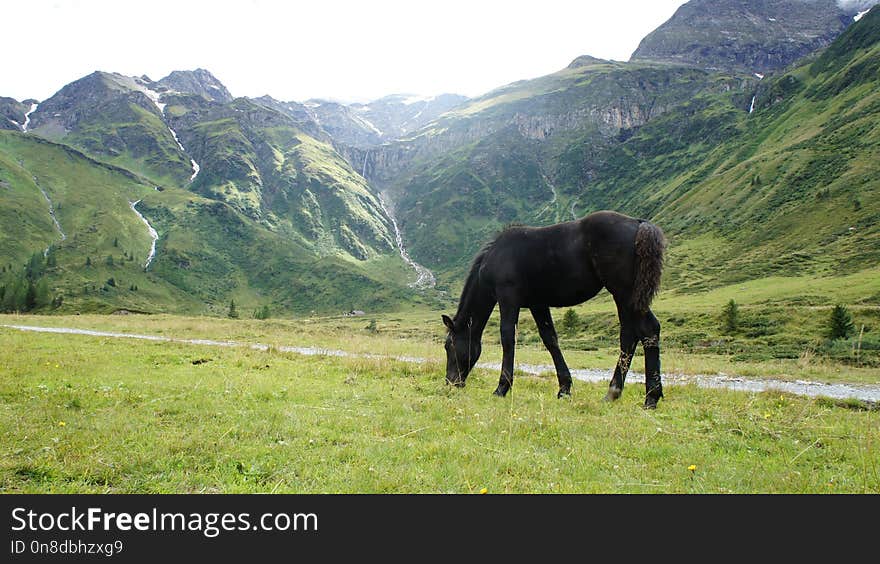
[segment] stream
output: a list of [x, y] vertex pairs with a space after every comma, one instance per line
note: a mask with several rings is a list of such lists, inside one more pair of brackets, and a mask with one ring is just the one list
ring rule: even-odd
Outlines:
[[[36, 176], [33, 176], [33, 182], [41, 193], [48, 205], [48, 211], [56, 229], [60, 235], [60, 242], [64, 242], [67, 238], [56, 216], [54, 206], [52, 201], [46, 192], [39, 183]], [[44, 256], [47, 256], [51, 245], [43, 251]]]
[[136, 205], [142, 200], [138, 200], [129, 203], [130, 207], [142, 222], [147, 226], [148, 232], [152, 240], [150, 251], [143, 267], [145, 271], [154, 259], [156, 252], [156, 245], [158, 238], [158, 234], [157, 232], [148, 221], [136, 208]]
[[[875, 403], [880, 402], [880, 385], [832, 384], [799, 380], [791, 381], [772, 379], [755, 379], [721, 374], [711, 375], [689, 375], [664, 373], [662, 377], [665, 384], [672, 386], [693, 384], [703, 388], [724, 389], [755, 393], [767, 391], [779, 391], [807, 397], [826, 397], [838, 399], [855, 399]], [[163, 342], [169, 342], [208, 346], [231, 347], [243, 347], [266, 352], [270, 345], [260, 343], [250, 344], [232, 341], [222, 341], [207, 339], [186, 339], [152, 335], [143, 335], [82, 329], [15, 325], [0, 325], [1, 327], [23, 331], [94, 336], [98, 337], [125, 338]], [[435, 362], [442, 365], [441, 359], [427, 359], [418, 357], [361, 353], [315, 347], [280, 346], [272, 348], [279, 351], [311, 356], [323, 356], [395, 360], [420, 364]], [[610, 380], [611, 370], [589, 369], [571, 369], [572, 378], [587, 382], [606, 382]], [[517, 364], [517, 369], [531, 375], [555, 372], [552, 365]], [[630, 385], [644, 383], [644, 374], [631, 371], [626, 379]], [[500, 363], [478, 363], [476, 367], [500, 371]]]

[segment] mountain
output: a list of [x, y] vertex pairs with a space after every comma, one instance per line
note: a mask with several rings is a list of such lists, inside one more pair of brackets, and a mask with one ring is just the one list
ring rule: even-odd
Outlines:
[[[377, 194], [332, 147], [330, 137], [310, 117], [297, 114], [293, 104], [231, 97], [225, 87], [207, 71], [176, 71], [159, 81], [98, 71], [70, 84], [36, 106], [4, 98], [2, 108], [10, 117], [10, 133], [0, 140], [0, 193], [4, 211], [0, 219], [3, 234], [28, 233], [6, 241], [0, 287], [23, 283], [17, 266], [40, 255], [54, 266], [40, 271], [57, 295], [66, 297], [64, 308], [111, 309], [122, 307], [142, 311], [220, 311], [232, 297], [243, 307], [271, 303], [277, 310], [324, 311], [344, 308], [374, 309], [420, 298], [404, 287], [413, 274], [398, 254], [393, 224]], [[144, 248], [151, 249], [150, 228], [157, 233], [154, 258], [147, 264]], [[131, 295], [117, 288], [120, 279], [140, 291]], [[20, 132], [26, 117], [29, 125], [26, 136]]]
[[129, 169], [162, 184], [183, 185], [192, 175], [190, 160], [165, 122], [159, 99], [161, 95], [157, 85], [145, 77], [129, 77], [118, 74], [98, 71], [65, 86], [50, 98], [40, 103], [31, 115], [29, 133], [74, 147], [97, 159]]
[[837, 275], [876, 265], [880, 236], [877, 179], [880, 175], [877, 137], [880, 133], [879, 10], [870, 11], [817, 56], [786, 73], [760, 80], [750, 74], [735, 74], [640, 61], [613, 63], [585, 57], [553, 75], [504, 87], [447, 114], [405, 140], [371, 153], [368, 175], [396, 196], [396, 213], [413, 256], [448, 280], [459, 280], [473, 253], [492, 233], [510, 221], [545, 225], [607, 207], [660, 222], [673, 242], [667, 280], [680, 291], [697, 290], [776, 274]]
[[469, 98], [460, 95], [452, 94], [445, 94], [429, 97], [401, 94], [397, 94], [383, 97], [367, 104], [353, 104], [351, 107], [356, 114], [380, 131], [380, 139], [384, 141], [403, 137], [409, 133], [418, 129], [450, 110], [465, 103]]
[[689, 65], [727, 71], [766, 73], [783, 69], [805, 56], [831, 43], [852, 21], [860, 5], [850, 2], [848, 9], [841, 8], [837, 0], [692, 0], [680, 7], [670, 19], [643, 39], [631, 57], [631, 61], [655, 61]]
[[374, 146], [403, 137], [429, 123], [444, 113], [466, 102], [466, 97], [454, 94], [445, 94], [429, 97], [401, 94], [395, 94], [364, 104], [345, 104], [324, 100], [309, 100], [305, 104], [317, 123], [339, 144], [350, 147], [364, 148]]
[[[268, 304], [273, 311], [302, 313], [396, 308], [407, 302], [434, 303], [444, 295], [406, 287], [416, 275], [404, 250], [439, 276], [439, 289], [454, 292], [476, 249], [508, 223], [549, 224], [607, 208], [658, 221], [671, 241], [665, 284], [675, 292], [693, 292], [776, 275], [832, 276], [861, 272], [877, 265], [880, 239], [880, 167], [880, 10], [871, 10], [855, 21], [851, 9], [818, 0], [791, 15], [783, 34], [763, 25], [744, 26], [727, 1], [714, 2], [718, 34], [694, 35], [684, 48], [647, 47], [627, 63], [580, 56], [554, 74], [503, 86], [477, 98], [390, 96], [362, 105], [326, 101], [284, 102], [271, 97], [235, 98], [208, 71], [177, 71], [158, 81], [98, 71], [70, 84], [43, 102], [0, 98], [0, 309], [51, 311], [155, 311], [224, 314], [233, 299], [242, 312]], [[706, 2], [693, 0], [655, 33], [669, 38], [686, 17], [696, 23]], [[749, 22], [767, 19], [792, 2], [750, 2]], [[780, 55], [759, 60], [791, 63], [761, 76], [752, 65], [760, 49]], [[747, 38], [746, 26], [761, 42], [724, 43], [723, 37]], [[829, 36], [816, 33], [826, 23]]]
[[570, 219], [588, 209], [591, 203], [581, 195], [582, 184], [589, 182], [591, 173], [587, 168], [568, 178], [561, 176], [560, 160], [576, 146], [601, 154], [608, 147], [619, 144], [639, 128], [702, 92], [738, 92], [744, 103], [756, 79], [747, 77], [719, 77], [705, 70], [652, 63], [620, 63], [581, 56], [564, 69], [547, 76], [502, 87], [454, 109], [400, 141], [350, 155], [351, 160], [363, 160], [367, 177], [394, 198], [397, 216], [415, 258], [427, 266], [459, 275], [481, 243], [508, 222], [545, 223]]

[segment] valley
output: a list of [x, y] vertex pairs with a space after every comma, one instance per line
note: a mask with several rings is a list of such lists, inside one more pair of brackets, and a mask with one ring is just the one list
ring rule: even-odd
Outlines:
[[[277, 317], [328, 315], [357, 310], [380, 316], [419, 307], [429, 311], [453, 309], [472, 255], [497, 232], [513, 222], [544, 226], [606, 208], [653, 220], [665, 229], [670, 245], [662, 293], [675, 303], [701, 303], [709, 296], [734, 296], [743, 284], [777, 289], [764, 297], [766, 329], [743, 331], [741, 348], [763, 359], [801, 355], [820, 334], [797, 335], [773, 313], [795, 304], [829, 308], [841, 301], [854, 310], [876, 306], [880, 292], [872, 286], [880, 245], [880, 149], [878, 11], [845, 12], [835, 1], [818, 1], [795, 16], [790, 0], [759, 5], [693, 0], [643, 40], [629, 61], [607, 61], [584, 54], [554, 74], [502, 86], [479, 97], [391, 95], [366, 103], [236, 97], [208, 70], [175, 71], [160, 80], [97, 71], [67, 85], [46, 101], [0, 98], [0, 221], [2, 310], [59, 315], [124, 312], [226, 316], [232, 304], [246, 316], [267, 309]], [[802, 283], [774, 285], [775, 280], [843, 281], [853, 278], [868, 281], [863, 293], [815, 292]], [[665, 316], [682, 326], [725, 306], [726, 299], [699, 313]], [[703, 318], [690, 341], [712, 342], [713, 325]], [[877, 325], [868, 321], [858, 346], [873, 347]], [[703, 27], [725, 29], [737, 42], [717, 42]], [[693, 41], [706, 47], [696, 55]]]

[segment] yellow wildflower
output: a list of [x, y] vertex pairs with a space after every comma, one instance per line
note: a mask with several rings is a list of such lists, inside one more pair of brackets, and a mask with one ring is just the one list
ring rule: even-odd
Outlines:
[[485, 487], [480, 490], [480, 494], [486, 494], [488, 493], [488, 489]]
[[58, 424], [58, 426], [62, 427], [66, 426], [66, 422], [62, 421], [59, 421]]
[[691, 464], [687, 469], [692, 472], [695, 472], [696, 468], [697, 468], [695, 464]]

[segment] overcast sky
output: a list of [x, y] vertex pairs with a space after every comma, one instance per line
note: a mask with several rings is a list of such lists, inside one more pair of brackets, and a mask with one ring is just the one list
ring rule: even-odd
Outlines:
[[280, 100], [303, 100], [314, 97], [329, 97], [349, 101], [365, 101], [393, 93], [432, 95], [448, 91], [473, 96], [514, 81], [544, 75], [563, 68], [575, 57], [586, 54], [605, 59], [627, 60], [642, 37], [671, 17], [684, 0], [546, 0], [518, 1], [444, 0], [427, 2], [415, 0], [312, 0], [308, 2], [272, 0], [151, 0], [29, 0], [4, 4], [4, 23], [0, 39], [0, 97], [46, 99], [67, 83], [97, 70], [148, 76], [156, 81], [173, 70], [208, 69], [236, 96], [271, 95]]

